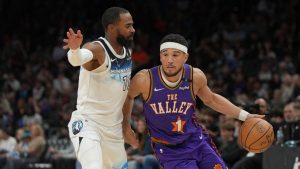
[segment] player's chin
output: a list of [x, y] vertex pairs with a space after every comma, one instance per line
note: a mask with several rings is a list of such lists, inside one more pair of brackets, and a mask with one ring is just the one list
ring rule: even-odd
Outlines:
[[174, 71], [166, 71], [166, 76], [171, 77], [176, 76], [176, 72]]
[[166, 70], [169, 74], [172, 74], [176, 72], [176, 68], [174, 67], [167, 67]]

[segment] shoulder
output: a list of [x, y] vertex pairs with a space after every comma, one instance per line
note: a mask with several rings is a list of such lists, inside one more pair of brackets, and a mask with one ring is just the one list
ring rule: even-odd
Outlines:
[[198, 88], [202, 88], [201, 87], [206, 85], [207, 83], [207, 79], [203, 71], [198, 68], [194, 68], [194, 67], [192, 68], [193, 72], [193, 80], [194, 86], [197, 86]]
[[91, 50], [93, 53], [96, 52], [94, 53], [103, 52], [105, 51], [101, 44], [96, 42], [88, 42], [84, 44], [83, 47], [84, 48]]
[[137, 82], [142, 83], [146, 81], [150, 80], [149, 69], [143, 69], [141, 70], [135, 74], [134, 78], [132, 79], [137, 81], [139, 81]]
[[141, 94], [144, 99], [148, 98], [149, 90], [151, 85], [150, 84], [150, 79], [149, 70], [147, 69], [143, 69], [135, 74], [135, 75], [132, 79], [130, 83], [129, 94], [128, 92], [128, 97], [135, 97]]

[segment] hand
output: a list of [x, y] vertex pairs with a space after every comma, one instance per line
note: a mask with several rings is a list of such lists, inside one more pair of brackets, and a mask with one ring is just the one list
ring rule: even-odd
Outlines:
[[125, 142], [129, 144], [135, 149], [139, 147], [139, 141], [138, 141], [134, 132], [131, 128], [130, 126], [128, 129], [123, 129], [123, 134]]
[[69, 28], [69, 32], [68, 30], [66, 34], [67, 35], [67, 39], [63, 39], [63, 42], [68, 43], [62, 47], [65, 49], [68, 49], [69, 48], [73, 50], [80, 48], [80, 46], [83, 40], [83, 35], [82, 35], [80, 30], [77, 30], [77, 33], [74, 32], [72, 28]]
[[246, 120], [250, 118], [262, 118], [262, 120], [265, 116], [266, 115], [252, 114], [248, 114]]

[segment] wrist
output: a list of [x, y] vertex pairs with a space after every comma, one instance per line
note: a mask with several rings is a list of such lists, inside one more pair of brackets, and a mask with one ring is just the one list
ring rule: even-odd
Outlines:
[[246, 111], [242, 109], [241, 109], [239, 113], [238, 119], [242, 121], [245, 121], [246, 120], [249, 113]]
[[71, 49], [69, 50], [73, 53], [75, 53], [79, 52], [80, 48], [75, 48], [77, 49]]

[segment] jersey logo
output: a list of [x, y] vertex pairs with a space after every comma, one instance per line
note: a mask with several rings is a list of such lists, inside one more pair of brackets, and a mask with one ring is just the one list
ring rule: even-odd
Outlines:
[[158, 88], [160, 89], [154, 88], [154, 90], [155, 92], [163, 90], [165, 88]]
[[76, 120], [78, 121], [74, 121], [72, 124], [72, 131], [74, 135], [78, 134], [81, 130], [83, 128], [83, 124], [81, 120]]
[[189, 88], [189, 86], [185, 86], [183, 87], [179, 87], [179, 90], [188, 90]]
[[111, 62], [113, 62], [117, 59], [116, 58], [115, 59], [111, 59], [110, 58]]

